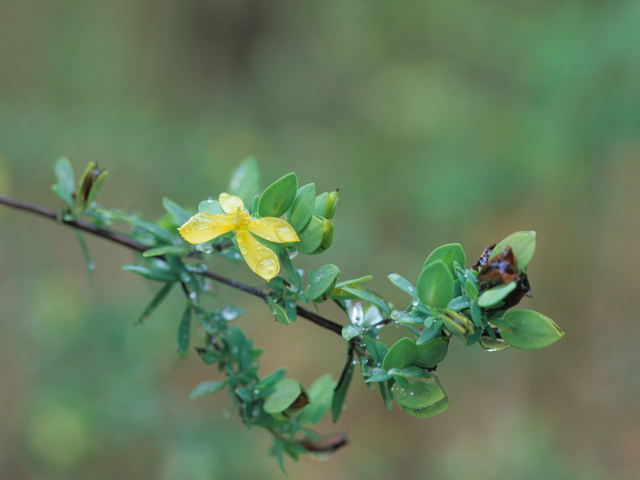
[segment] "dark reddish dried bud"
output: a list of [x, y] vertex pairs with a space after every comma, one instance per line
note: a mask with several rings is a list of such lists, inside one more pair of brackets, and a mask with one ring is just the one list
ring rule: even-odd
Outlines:
[[493, 243], [487, 247], [485, 249], [480, 256], [472, 266], [471, 268], [476, 269], [474, 270], [479, 270], [479, 268], [485, 265], [488, 261], [492, 252], [496, 245], [495, 241], [494, 243]]
[[511, 247], [507, 246], [504, 250], [481, 267], [478, 276], [478, 286], [480, 292], [502, 284], [506, 285], [516, 281], [516, 288], [504, 298], [500, 307], [486, 310], [487, 314], [491, 315], [493, 313], [506, 310], [518, 304], [524, 296], [532, 297], [531, 289], [529, 283], [528, 278], [525, 272], [518, 272], [517, 259], [514, 254]]
[[480, 269], [478, 276], [478, 285], [481, 291], [498, 285], [510, 283], [518, 278], [517, 260], [512, 250], [511, 246], [507, 246], [504, 250], [489, 261]]
[[310, 403], [307, 394], [303, 391], [302, 390], [300, 394], [296, 399], [288, 408], [299, 409], [303, 408]]

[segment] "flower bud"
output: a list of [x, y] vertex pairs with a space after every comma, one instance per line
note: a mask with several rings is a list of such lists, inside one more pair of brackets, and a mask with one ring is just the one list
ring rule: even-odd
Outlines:
[[311, 254], [319, 254], [324, 252], [331, 246], [333, 238], [334, 226], [333, 221], [328, 219], [324, 218], [322, 219], [323, 225], [323, 233], [322, 240], [319, 247]]

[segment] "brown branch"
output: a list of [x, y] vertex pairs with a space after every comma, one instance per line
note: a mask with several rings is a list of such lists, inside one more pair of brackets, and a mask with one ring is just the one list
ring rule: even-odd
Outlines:
[[[80, 219], [65, 220], [56, 212], [41, 206], [18, 200], [0, 194], [0, 204], [48, 218], [57, 222], [95, 235], [137, 251], [143, 252], [151, 248], [122, 234], [97, 227], [91, 223]], [[216, 274], [209, 271], [205, 271], [199, 274], [218, 282], [258, 297], [265, 301], [268, 295], [259, 289]], [[321, 327], [340, 335], [342, 331], [342, 326], [300, 306], [296, 306], [297, 314]]]

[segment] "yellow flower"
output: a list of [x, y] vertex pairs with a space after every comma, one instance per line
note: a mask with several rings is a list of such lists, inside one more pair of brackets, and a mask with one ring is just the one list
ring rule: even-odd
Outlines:
[[238, 197], [222, 193], [219, 197], [220, 206], [225, 213], [216, 215], [206, 212], [199, 213], [190, 218], [183, 226], [178, 229], [183, 238], [189, 243], [197, 244], [209, 241], [223, 234], [234, 231], [240, 252], [248, 265], [255, 273], [268, 281], [278, 274], [280, 267], [277, 256], [273, 251], [256, 240], [252, 234], [256, 235], [270, 241], [280, 243], [300, 241], [292, 226], [282, 219], [271, 217], [256, 219], [252, 218], [244, 208], [243, 201]]

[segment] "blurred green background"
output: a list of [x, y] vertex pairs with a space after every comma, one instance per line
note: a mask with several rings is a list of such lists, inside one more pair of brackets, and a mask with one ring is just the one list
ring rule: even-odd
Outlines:
[[[339, 424], [321, 423], [323, 433], [347, 429], [352, 443], [325, 462], [287, 463], [290, 479], [637, 479], [640, 472], [640, 327], [638, 323], [640, 250], [640, 3], [633, 0], [490, 1], [264, 0], [1, 0], [0, 5], [0, 192], [54, 208], [59, 204], [50, 190], [54, 159], [67, 155], [79, 174], [89, 160], [111, 171], [100, 201], [109, 207], [140, 211], [149, 219], [161, 216], [163, 196], [189, 207], [225, 189], [232, 168], [250, 154], [261, 158], [264, 187], [290, 170], [322, 191], [341, 187], [334, 242], [327, 255], [303, 260], [307, 268], [333, 262], [341, 267], [344, 279], [373, 273], [371, 287], [400, 306], [408, 299], [385, 279], [393, 271], [415, 281], [427, 253], [443, 243], [460, 242], [474, 259], [486, 245], [518, 230], [536, 230], [540, 240], [529, 273], [535, 299], [520, 304], [552, 317], [566, 332], [565, 339], [542, 351], [489, 353], [454, 342], [439, 372], [452, 409], [432, 419], [417, 420], [396, 408], [387, 414], [377, 392], [369, 392], [357, 376]], [[223, 394], [191, 402], [186, 394], [200, 381], [218, 377], [192, 353], [182, 362], [175, 353], [174, 338], [183, 303], [177, 291], [145, 327], [132, 327], [155, 287], [118, 267], [133, 260], [131, 252], [96, 238], [86, 239], [96, 264], [94, 286], [89, 285], [80, 248], [71, 229], [2, 207], [0, 211], [0, 477], [4, 479], [283, 479], [267, 450], [270, 439], [262, 432], [245, 430]], [[235, 301], [248, 308], [239, 322], [266, 352], [262, 362], [265, 375], [280, 366], [307, 385], [326, 370], [338, 377], [346, 350], [343, 340], [302, 320], [289, 327], [277, 325], [261, 302], [220, 287], [219, 307]], [[253, 285], [261, 283], [244, 265], [233, 269], [216, 260], [211, 267]], [[323, 307], [322, 313], [344, 323], [336, 308]]]

